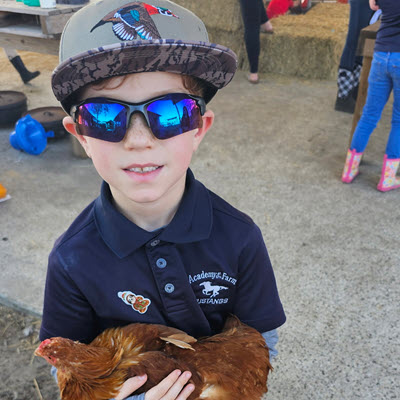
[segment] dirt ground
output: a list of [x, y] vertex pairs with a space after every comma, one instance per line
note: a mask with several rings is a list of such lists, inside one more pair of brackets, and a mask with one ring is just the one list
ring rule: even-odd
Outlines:
[[[42, 359], [34, 356], [34, 350], [39, 345], [38, 336], [40, 325], [40, 318], [32, 316], [0, 304], [0, 344], [1, 348], [0, 369], [0, 400], [53, 400], [59, 398], [57, 386], [50, 374], [50, 366]], [[34, 103], [29, 99], [36, 98], [35, 92], [46, 84], [49, 88], [48, 74], [57, 64], [57, 57], [27, 52], [19, 52], [29, 70], [40, 70], [43, 74], [36, 79], [35, 85], [23, 85], [18, 75], [6, 58], [0, 47], [0, 82], [7, 82], [7, 88], [2, 84], [0, 90], [13, 90], [24, 91], [28, 98], [28, 107], [41, 107], [40, 101]], [[53, 96], [44, 96], [43, 105], [56, 105], [56, 101]], [[25, 368], [26, 364], [30, 367]]]
[[[380, 194], [375, 190], [380, 169], [380, 163], [390, 126], [390, 114], [387, 110], [369, 145], [361, 176], [354, 185], [344, 187], [340, 180], [352, 116], [332, 111], [337, 89], [334, 82], [302, 82], [263, 75], [260, 84], [250, 88], [241, 70], [235, 84], [227, 87], [225, 97], [216, 98], [218, 116], [213, 131], [195, 160], [196, 176], [208, 186], [259, 222], [267, 240], [288, 319], [281, 332], [280, 357], [275, 368], [268, 398], [277, 400], [342, 399], [386, 400], [398, 398], [398, 335], [395, 327], [398, 320], [398, 286], [396, 280], [399, 261], [399, 238], [393, 207], [399, 193]], [[98, 190], [97, 183], [86, 180], [93, 176], [84, 160], [77, 160], [69, 167], [70, 157], [62, 145], [51, 147], [46, 155], [29, 164], [30, 158], [5, 147], [3, 160], [11, 160], [10, 168], [0, 169], [0, 178], [14, 199], [4, 204], [18, 214], [14, 225], [11, 217], [7, 219], [8, 242], [22, 257], [7, 252], [12, 269], [24, 269], [15, 285], [14, 273], [5, 268], [1, 283], [10, 283], [7, 289], [11, 299], [17, 294], [24, 294], [25, 285], [33, 286], [22, 304], [31, 306], [40, 303], [43, 287], [42, 268], [38, 267], [48, 255], [41, 244], [53, 240], [89, 201], [86, 197]], [[0, 364], [0, 399], [57, 400], [57, 388], [43, 359], [34, 358], [40, 319], [0, 306], [1, 359]], [[50, 89], [49, 77], [58, 57], [20, 53], [30, 70], [40, 69], [42, 73], [31, 85], [24, 85], [0, 50], [0, 90], [22, 90], [28, 95], [28, 108], [58, 105]], [[43, 181], [48, 176], [51, 183], [61, 179], [64, 185], [56, 184], [51, 191]], [[287, 118], [284, 110], [294, 110], [293, 118]], [[255, 98], [261, 100], [256, 110], [251, 104]], [[55, 218], [60, 207], [66, 209], [62, 216]], [[28, 228], [26, 235], [20, 235], [18, 229]], [[235, 112], [234, 125], [227, 117]], [[8, 174], [20, 173], [18, 181]], [[55, 165], [51, 175], [46, 169]], [[47, 203], [46, 215], [41, 208]], [[0, 228], [5, 225], [0, 215]], [[29, 219], [22, 221], [24, 213]]]
[[50, 374], [50, 366], [41, 358], [34, 356], [34, 351], [39, 344], [38, 335], [41, 319], [5, 306], [0, 304], [0, 343], [1, 347], [0, 370], [0, 400], [54, 400], [58, 398], [58, 389], [56, 384]]

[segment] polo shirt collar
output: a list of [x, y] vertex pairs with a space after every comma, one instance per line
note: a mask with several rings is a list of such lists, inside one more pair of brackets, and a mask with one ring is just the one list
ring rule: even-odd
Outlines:
[[95, 222], [98, 230], [102, 238], [108, 246], [115, 254], [121, 258], [125, 257], [150, 241], [156, 237], [162, 241], [174, 243], [187, 243], [199, 241], [208, 238], [211, 232], [212, 224], [212, 206], [210, 196], [205, 186], [195, 179], [193, 174], [190, 169], [187, 172], [185, 192], [180, 205], [172, 221], [164, 228], [153, 232], [149, 232], [137, 226], [118, 211], [112, 203], [112, 198], [109, 186], [106, 182], [103, 182], [100, 196], [95, 200], [94, 209]]

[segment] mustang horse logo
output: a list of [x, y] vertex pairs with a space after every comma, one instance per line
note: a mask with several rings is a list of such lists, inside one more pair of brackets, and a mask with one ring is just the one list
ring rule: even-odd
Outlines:
[[208, 295], [212, 295], [209, 297], [216, 297], [218, 294], [219, 296], [219, 291], [224, 289], [228, 289], [227, 287], [223, 286], [216, 285], [212, 285], [211, 282], [207, 281], [200, 283], [200, 286], [203, 286], [204, 288], [202, 291], [203, 294]]

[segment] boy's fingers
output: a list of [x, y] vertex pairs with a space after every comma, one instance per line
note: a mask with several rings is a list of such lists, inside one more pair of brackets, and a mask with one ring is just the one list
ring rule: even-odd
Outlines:
[[141, 375], [143, 376], [138, 376], [132, 377], [125, 381], [120, 391], [116, 397], [115, 396], [115, 400], [120, 400], [124, 399], [130, 395], [139, 388], [145, 383], [147, 379], [147, 375]]
[[191, 375], [189, 371], [182, 374], [180, 370], [176, 370], [171, 373], [157, 385], [148, 391], [145, 396], [145, 400], [173, 400], [177, 399], [182, 400], [186, 399], [193, 390], [195, 385], [188, 385], [192, 387], [186, 390], [181, 390], [189, 380]]
[[172, 372], [158, 384], [151, 389], [147, 391], [145, 396], [145, 400], [158, 400], [162, 398], [168, 391], [170, 388], [176, 381], [179, 377], [182, 371], [176, 370]]
[[190, 395], [193, 391], [195, 387], [193, 384], [189, 384], [185, 386], [179, 395], [176, 399], [177, 400], [186, 400]]
[[185, 371], [187, 372], [182, 373], [176, 381], [171, 387], [168, 392], [165, 396], [165, 400], [182, 400], [187, 399], [187, 398], [193, 390], [194, 389], [194, 385], [193, 384], [187, 385], [191, 387], [189, 389], [185, 387], [191, 376], [191, 372]]

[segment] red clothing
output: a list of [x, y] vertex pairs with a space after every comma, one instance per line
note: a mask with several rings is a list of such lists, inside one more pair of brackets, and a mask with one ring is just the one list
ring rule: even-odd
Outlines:
[[280, 15], [284, 15], [292, 6], [293, 8], [293, 1], [291, 0], [271, 0], [271, 1], [268, 6], [266, 11], [269, 19], [276, 17]]

